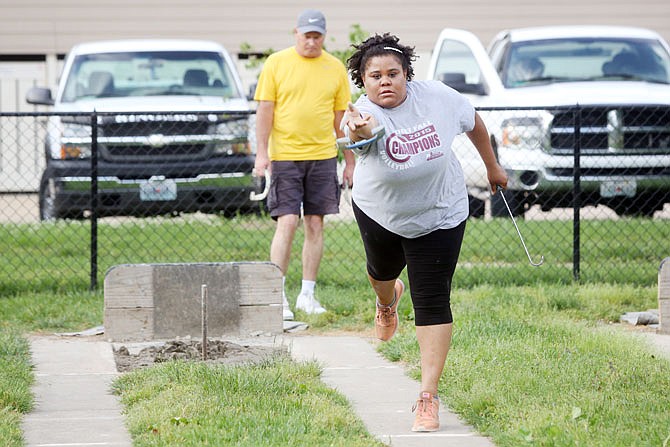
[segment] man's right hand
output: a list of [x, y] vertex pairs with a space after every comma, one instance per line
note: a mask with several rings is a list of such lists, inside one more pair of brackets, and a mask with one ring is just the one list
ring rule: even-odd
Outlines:
[[270, 171], [270, 161], [268, 156], [257, 153], [256, 155], [253, 173], [256, 176], [260, 177], [264, 177], [266, 171]]

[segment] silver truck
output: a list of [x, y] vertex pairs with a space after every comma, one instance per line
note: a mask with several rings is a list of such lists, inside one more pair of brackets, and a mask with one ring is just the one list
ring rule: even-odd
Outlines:
[[[443, 29], [431, 55], [428, 78], [439, 80], [467, 95], [484, 118], [500, 163], [507, 170], [510, 180], [505, 196], [515, 215], [520, 216], [532, 205], [538, 205], [544, 210], [573, 205], [576, 176], [582, 193], [577, 197], [582, 205], [607, 205], [620, 215], [650, 216], [670, 201], [670, 47], [657, 33], [640, 28], [595, 26], [563, 26], [516, 29], [499, 32], [486, 49], [474, 35], [464, 30]], [[467, 138], [461, 138], [453, 144], [465, 171], [471, 200], [471, 214], [478, 216], [483, 213], [488, 187], [484, 167]], [[491, 198], [492, 215], [505, 215], [507, 211], [497, 194]], [[574, 163], [576, 147], [579, 151], [578, 166]]]
[[45, 144], [46, 167], [39, 184], [40, 219], [81, 218], [91, 210], [92, 156], [93, 135], [97, 134], [97, 212], [100, 216], [170, 214], [199, 211], [231, 214], [258, 209], [259, 202], [249, 201], [250, 193], [259, 187], [252, 175], [254, 159], [248, 140], [250, 107], [234, 64], [224, 47], [211, 41], [154, 39], [89, 42], [77, 45], [68, 53], [58, 87], [54, 97], [49, 89], [36, 87], [27, 92], [28, 103], [54, 106], [49, 118]]

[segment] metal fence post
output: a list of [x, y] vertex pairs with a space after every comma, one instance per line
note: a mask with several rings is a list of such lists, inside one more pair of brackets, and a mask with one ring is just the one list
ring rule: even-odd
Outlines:
[[93, 291], [97, 288], [97, 208], [98, 197], [97, 193], [98, 187], [98, 137], [97, 114], [95, 109], [91, 116], [91, 193], [91, 213], [90, 220], [91, 224], [90, 245], [90, 290]]
[[574, 120], [574, 142], [573, 194], [573, 278], [576, 282], [580, 280], [580, 219], [581, 197], [581, 185], [580, 181], [581, 171], [580, 166], [581, 144], [581, 108], [578, 104], [575, 109]]

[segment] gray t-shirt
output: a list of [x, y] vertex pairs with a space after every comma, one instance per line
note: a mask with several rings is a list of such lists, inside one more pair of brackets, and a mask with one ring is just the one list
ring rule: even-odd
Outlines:
[[365, 151], [359, 153], [354, 174], [353, 200], [364, 213], [386, 229], [404, 237], [415, 238], [439, 229], [454, 228], [467, 218], [469, 210], [467, 192], [462, 168], [451, 148], [455, 136], [474, 128], [475, 109], [465, 97], [438, 81], [408, 81], [406, 101], [391, 110], [373, 104], [366, 96], [361, 96], [355, 104], [359, 110], [373, 115], [381, 126], [385, 127], [385, 135]]

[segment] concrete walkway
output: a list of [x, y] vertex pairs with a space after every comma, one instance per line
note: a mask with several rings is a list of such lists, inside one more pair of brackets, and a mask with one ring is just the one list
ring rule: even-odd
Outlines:
[[441, 430], [431, 433], [413, 433], [411, 428], [414, 418], [411, 408], [419, 395], [419, 383], [409, 378], [398, 364], [387, 361], [376, 352], [371, 342], [358, 337], [297, 336], [287, 340], [293, 357], [298, 360], [316, 360], [323, 365], [322, 381], [345, 395], [352, 404], [356, 412], [362, 419], [370, 433], [385, 443], [394, 447], [434, 446], [483, 447], [493, 447], [492, 443], [486, 438], [478, 435], [444, 407], [440, 409]]
[[31, 337], [32, 360], [35, 367], [36, 382], [33, 388], [36, 402], [35, 410], [23, 418], [23, 428], [26, 447], [132, 447], [131, 437], [125, 427], [120, 404], [110, 391], [110, 383], [117, 374], [111, 345], [94, 337], [66, 337]]
[[[26, 447], [132, 447], [132, 442], [124, 423], [121, 406], [110, 390], [110, 383], [117, 375], [111, 344], [98, 337], [67, 337], [50, 336], [31, 338], [32, 359], [35, 366], [36, 380], [33, 390], [37, 402], [34, 411], [24, 417], [23, 426]], [[283, 336], [280, 341], [289, 347], [296, 360], [316, 360], [324, 367], [322, 381], [346, 396], [371, 433], [379, 439], [394, 447], [434, 446], [483, 447], [494, 446], [487, 438], [480, 436], [458, 419], [454, 414], [443, 408], [440, 413], [441, 429], [434, 433], [412, 433], [410, 429], [413, 419], [411, 407], [418, 394], [418, 382], [410, 379], [399, 365], [385, 360], [374, 350], [374, 346], [369, 340], [350, 336], [313, 336], [301, 334]], [[660, 354], [670, 358], [670, 335], [645, 333]]]

